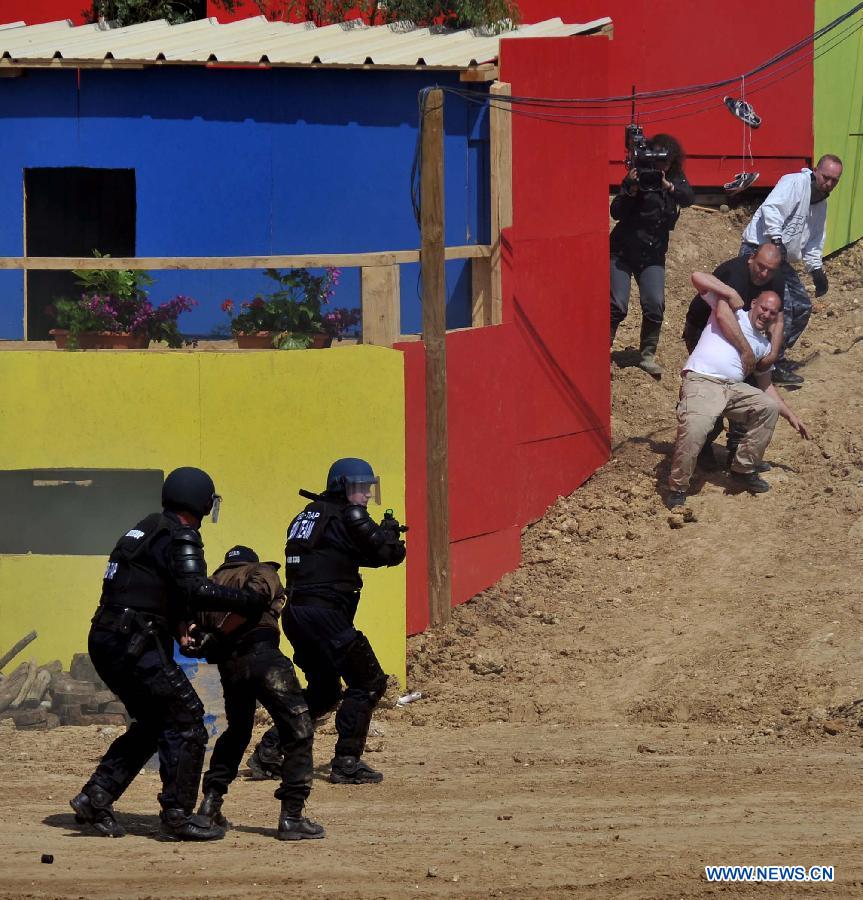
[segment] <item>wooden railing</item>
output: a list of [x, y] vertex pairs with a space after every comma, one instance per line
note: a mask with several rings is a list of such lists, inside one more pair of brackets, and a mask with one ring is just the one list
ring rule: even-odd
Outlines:
[[[391, 346], [401, 339], [400, 314], [400, 265], [421, 262], [421, 253], [419, 249], [345, 254], [304, 254], [257, 256], [203, 257], [0, 257], [0, 270], [91, 270], [100, 269], [123, 270], [230, 270], [280, 268], [356, 267], [360, 269], [362, 324], [362, 343]], [[472, 325], [476, 327], [492, 323], [491, 285], [493, 281], [491, 270], [493, 247], [489, 245], [465, 245], [445, 248], [446, 260], [470, 259], [473, 285]]]

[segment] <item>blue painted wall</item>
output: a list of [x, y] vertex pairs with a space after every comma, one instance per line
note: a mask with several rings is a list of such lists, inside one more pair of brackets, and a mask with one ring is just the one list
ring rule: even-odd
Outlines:
[[[280, 70], [260, 71], [164, 67], [139, 71], [28, 71], [24, 77], [0, 81], [0, 255], [23, 255], [23, 169], [30, 167], [134, 168], [137, 188], [137, 254], [142, 256], [249, 255], [314, 252], [353, 252], [416, 248], [420, 241], [410, 202], [410, 173], [417, 133], [417, 92], [430, 84], [458, 86], [458, 74], [406, 72]], [[488, 137], [485, 111], [447, 96], [445, 117], [446, 243], [454, 245], [488, 241]], [[270, 284], [257, 272], [152, 272], [157, 279], [150, 296], [157, 303], [179, 293], [193, 296], [201, 305], [180, 320], [183, 333], [208, 334], [227, 319], [218, 308], [223, 299], [245, 300]], [[23, 274], [3, 271], [0, 275], [0, 338], [23, 338]], [[458, 261], [447, 265], [449, 327], [470, 325], [470, 265]], [[418, 266], [402, 267], [402, 331], [419, 331], [422, 311], [417, 292]], [[345, 271], [335, 305], [358, 306], [358, 271]]]

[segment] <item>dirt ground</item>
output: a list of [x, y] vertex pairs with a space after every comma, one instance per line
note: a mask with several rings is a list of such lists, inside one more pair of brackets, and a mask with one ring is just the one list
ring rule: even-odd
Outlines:
[[[449, 627], [409, 641], [409, 687], [426, 695], [410, 707], [381, 711], [368, 758], [387, 773], [382, 785], [344, 788], [316, 778], [309, 812], [329, 829], [326, 841], [283, 845], [272, 839], [277, 812], [272, 783], [238, 781], [225, 806], [236, 827], [217, 845], [188, 846], [155, 841], [158, 777], [145, 771], [117, 806], [130, 835], [119, 841], [81, 836], [67, 805], [112, 737], [95, 727], [27, 733], [0, 727], [0, 898], [179, 897], [559, 897], [634, 898], [863, 896], [861, 773], [863, 618], [860, 583], [863, 530], [863, 309], [863, 246], [850, 249], [827, 264], [832, 287], [793, 356], [805, 360], [805, 385], [786, 397], [815, 433], [806, 444], [782, 421], [769, 452], [771, 493], [762, 496], [728, 492], [721, 473], [699, 482], [687, 521], [669, 517], [656, 487], [667, 472], [683, 347], [679, 338], [692, 268], [707, 269], [735, 253], [745, 213], [688, 210], [671, 241], [667, 322], [659, 355], [668, 373], [659, 383], [630, 366], [624, 349], [613, 368], [613, 459], [586, 484], [524, 532], [522, 568], [456, 611]], [[704, 865], [723, 864], [835, 865], [836, 884], [719, 885], [706, 882]], [[317, 737], [316, 760], [322, 767], [332, 751], [332, 727]], [[638, 312], [619, 330], [618, 347], [636, 342]]]

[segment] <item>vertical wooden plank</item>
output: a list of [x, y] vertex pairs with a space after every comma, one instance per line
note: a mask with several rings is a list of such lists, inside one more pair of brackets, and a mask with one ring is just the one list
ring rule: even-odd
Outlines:
[[451, 610], [451, 582], [449, 536], [447, 399], [446, 388], [446, 298], [444, 228], [443, 91], [434, 88], [425, 94], [421, 124], [421, 250], [423, 337], [425, 343], [427, 420], [426, 425], [429, 600], [429, 621], [432, 626], [449, 622]]
[[500, 241], [501, 231], [512, 224], [512, 144], [511, 103], [505, 102], [495, 104], [494, 97], [511, 95], [511, 85], [504, 82], [494, 82], [490, 88], [491, 103], [490, 117], [491, 247], [491, 285], [490, 324], [501, 324], [502, 317], [501, 245]]
[[483, 258], [472, 258], [471, 263], [472, 312], [472, 327], [481, 327], [492, 324], [491, 259], [487, 257]]
[[391, 347], [400, 338], [400, 285], [398, 265], [361, 267], [362, 343]]

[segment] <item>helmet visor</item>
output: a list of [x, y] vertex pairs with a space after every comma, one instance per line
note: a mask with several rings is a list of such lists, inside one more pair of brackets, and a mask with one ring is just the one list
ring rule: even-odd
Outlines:
[[380, 506], [380, 478], [376, 476], [372, 479], [366, 476], [356, 478], [348, 476], [344, 479], [346, 495], [348, 502], [365, 506], [372, 502]]
[[211, 518], [212, 523], [217, 523], [219, 518], [221, 502], [222, 502], [222, 498], [219, 494], [214, 494], [212, 499]]

